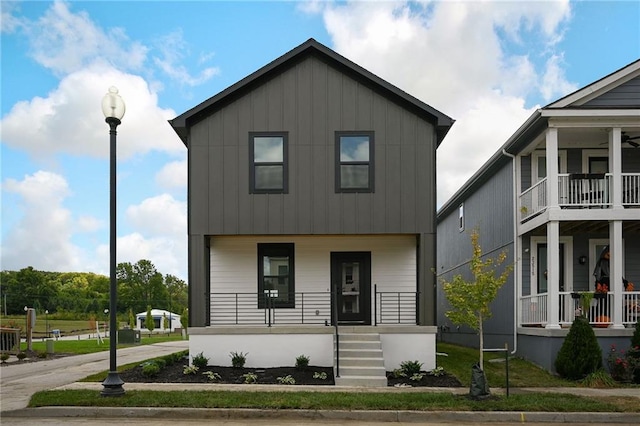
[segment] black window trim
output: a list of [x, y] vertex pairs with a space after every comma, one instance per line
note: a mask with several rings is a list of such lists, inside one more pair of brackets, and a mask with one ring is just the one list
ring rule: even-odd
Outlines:
[[[270, 132], [249, 132], [249, 194], [288, 194], [288, 132], [284, 131]], [[283, 159], [282, 163], [278, 162], [266, 162], [256, 163], [254, 160], [254, 139], [257, 137], [278, 137], [278, 136], [283, 138]], [[283, 187], [280, 189], [257, 189], [255, 186], [255, 168], [256, 164], [261, 165], [283, 165]]]
[[[335, 131], [335, 193], [371, 193], [375, 192], [375, 182], [374, 178], [375, 174], [374, 147], [375, 140], [374, 131]], [[343, 162], [340, 158], [340, 138], [343, 136], [367, 136], [369, 139], [369, 161], [357, 161]], [[341, 165], [368, 165], [369, 169], [369, 184], [367, 188], [342, 188], [341, 179]]]
[[266, 300], [264, 284], [264, 276], [263, 259], [264, 255], [279, 256], [285, 255], [289, 257], [289, 269], [288, 273], [289, 281], [289, 294], [288, 301], [282, 301], [274, 300], [272, 306], [276, 308], [295, 308], [295, 243], [257, 243], [257, 250], [258, 274], [258, 309], [262, 309], [266, 308]]

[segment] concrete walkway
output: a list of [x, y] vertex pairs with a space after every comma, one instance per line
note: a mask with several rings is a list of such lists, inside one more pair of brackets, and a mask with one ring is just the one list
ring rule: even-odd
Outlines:
[[[170, 408], [163, 409], [133, 408], [65, 407], [45, 407], [34, 409], [25, 409], [31, 396], [36, 392], [49, 389], [83, 389], [93, 392], [99, 392], [103, 389], [100, 383], [76, 382], [88, 375], [107, 370], [109, 366], [109, 352], [73, 356], [0, 368], [0, 415], [4, 418], [38, 418], [89, 417], [93, 418], [130, 417], [149, 419], [269, 419], [280, 421], [289, 421], [295, 418], [306, 421], [320, 420], [326, 422], [346, 420], [385, 422], [425, 422], [437, 420], [444, 422], [490, 422], [593, 423], [640, 424], [640, 413], [529, 413], [384, 411], [298, 410], [216, 409], [192, 409]], [[266, 391], [293, 392], [300, 391], [325, 392], [389, 392], [393, 393], [420, 392], [444, 392], [456, 394], [468, 394], [468, 388], [371, 388], [327, 386], [246, 385], [155, 383], [151, 384], [135, 383], [124, 383], [125, 390], [167, 390]], [[118, 350], [118, 365], [131, 363], [187, 349], [188, 341], [175, 341], [134, 347]], [[640, 389], [621, 388], [609, 389], [574, 388], [512, 388], [509, 393], [548, 392], [573, 394], [593, 397], [610, 396], [638, 397], [640, 405]], [[505, 394], [505, 389], [491, 388], [492, 394]]]
[[[28, 362], [0, 367], [0, 415], [4, 416], [6, 412], [26, 408], [31, 397], [36, 392], [55, 388], [73, 383], [89, 375], [104, 371], [109, 369], [109, 350], [90, 354], [62, 357], [44, 361]], [[117, 350], [117, 365], [139, 362], [147, 359], [188, 349], [188, 340], [183, 340], [131, 347]]]

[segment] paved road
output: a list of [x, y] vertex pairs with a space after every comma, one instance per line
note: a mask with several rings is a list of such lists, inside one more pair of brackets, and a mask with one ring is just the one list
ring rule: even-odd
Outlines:
[[[0, 367], [0, 413], [7, 411], [25, 408], [33, 394], [39, 391], [46, 390], [69, 384], [90, 375], [109, 369], [109, 350], [90, 354], [65, 357], [42, 361]], [[117, 364], [121, 365], [131, 363], [188, 349], [188, 340], [136, 346], [117, 350]]]

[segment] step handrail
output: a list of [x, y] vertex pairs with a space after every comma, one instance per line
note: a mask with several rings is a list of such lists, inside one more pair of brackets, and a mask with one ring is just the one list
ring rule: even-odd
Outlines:
[[340, 377], [339, 358], [339, 341], [338, 318], [338, 311], [337, 290], [333, 298], [334, 301], [333, 306], [334, 313], [333, 317], [334, 327], [335, 342], [336, 364], [336, 377]]

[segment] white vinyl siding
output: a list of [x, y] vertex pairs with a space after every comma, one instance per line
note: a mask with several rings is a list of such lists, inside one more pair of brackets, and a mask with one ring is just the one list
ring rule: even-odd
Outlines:
[[[371, 284], [377, 284], [378, 292], [389, 291], [415, 292], [417, 283], [416, 270], [416, 235], [347, 236], [232, 236], [212, 237], [210, 243], [210, 293], [256, 293], [258, 276], [257, 263], [257, 243], [293, 243], [295, 247], [295, 274], [296, 292], [330, 292], [330, 277], [331, 271], [330, 252], [346, 252], [371, 251]], [[373, 287], [371, 291], [373, 297]]]

